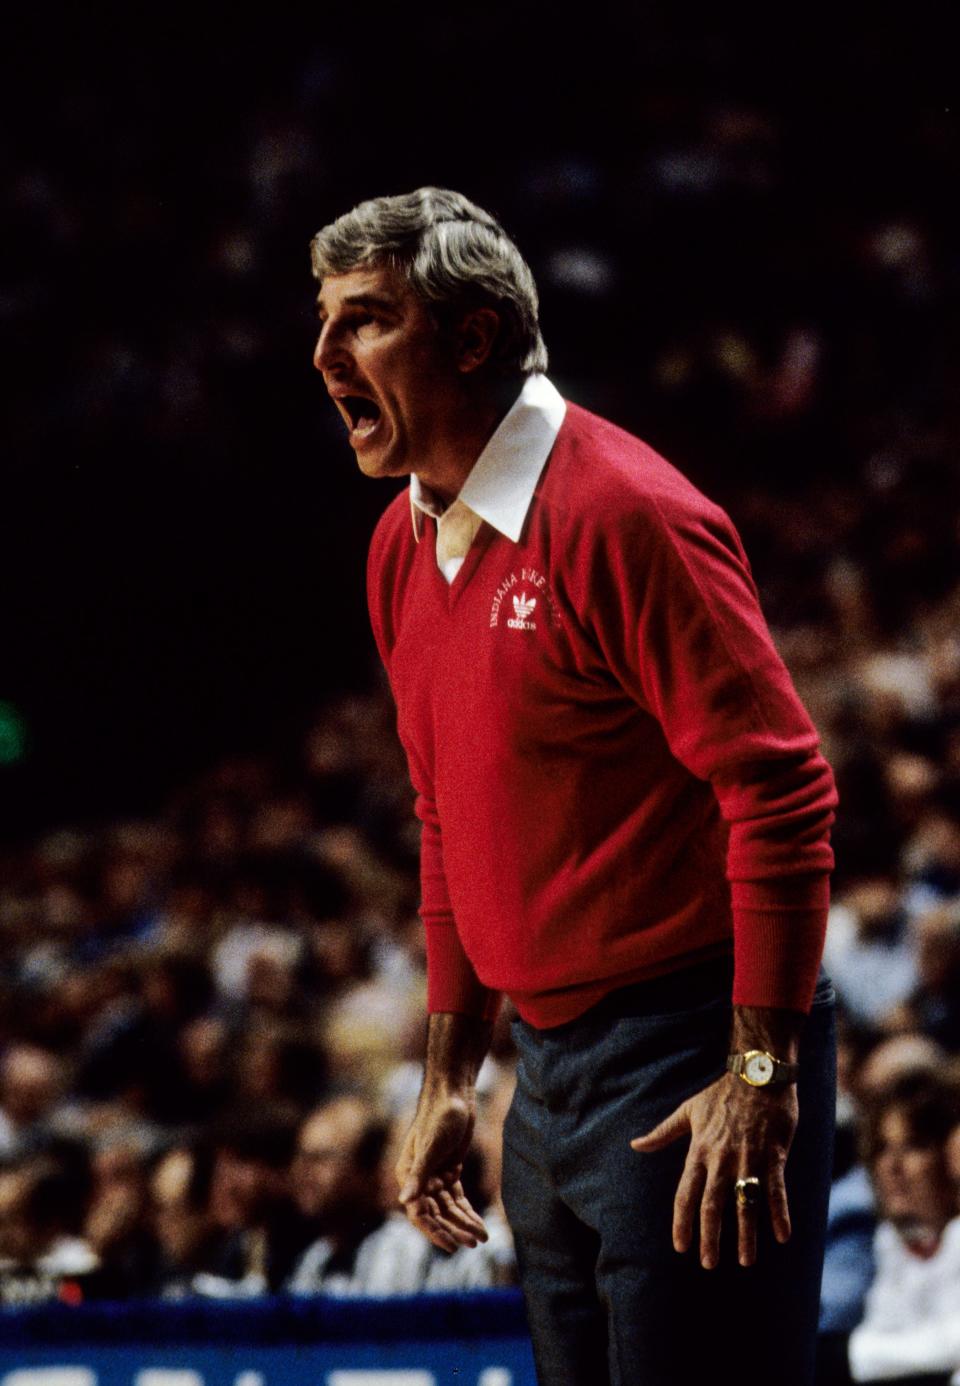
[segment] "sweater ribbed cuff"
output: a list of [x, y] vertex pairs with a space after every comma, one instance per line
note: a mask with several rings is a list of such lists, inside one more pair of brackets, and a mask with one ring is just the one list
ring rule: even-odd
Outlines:
[[451, 922], [442, 924], [431, 923], [425, 925], [427, 956], [428, 986], [427, 1013], [455, 1013], [469, 1015], [490, 1021], [495, 1019], [500, 1003], [500, 994], [485, 987], [478, 979], [462, 947], [455, 925]]
[[733, 1004], [791, 1009], [808, 1014], [813, 1000], [824, 941], [829, 901], [829, 880], [825, 877], [789, 878], [779, 882], [733, 883], [733, 911], [735, 971], [733, 993]]

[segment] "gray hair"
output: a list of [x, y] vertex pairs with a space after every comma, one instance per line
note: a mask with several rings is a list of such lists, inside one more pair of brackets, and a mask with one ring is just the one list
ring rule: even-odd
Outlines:
[[459, 311], [484, 304], [497, 308], [502, 323], [492, 357], [502, 372], [527, 375], [547, 369], [547, 351], [539, 328], [537, 291], [531, 270], [497, 221], [461, 194], [447, 189], [424, 187], [408, 194], [368, 199], [318, 232], [311, 244], [312, 271], [317, 279], [383, 263], [402, 272], [416, 295], [432, 308], [439, 325], [446, 326]]

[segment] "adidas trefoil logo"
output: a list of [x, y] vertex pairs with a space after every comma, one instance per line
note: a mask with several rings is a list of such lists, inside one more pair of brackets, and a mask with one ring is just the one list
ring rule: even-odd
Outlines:
[[536, 623], [528, 619], [536, 607], [537, 603], [536, 597], [528, 597], [525, 589], [520, 596], [513, 595], [512, 599], [515, 616], [507, 621], [507, 628], [521, 630], [536, 630]]

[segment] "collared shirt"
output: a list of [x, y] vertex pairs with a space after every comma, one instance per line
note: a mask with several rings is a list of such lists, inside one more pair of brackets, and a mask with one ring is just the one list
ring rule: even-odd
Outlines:
[[[415, 536], [419, 540], [423, 513], [438, 520], [438, 566], [448, 582], [452, 582], [463, 562], [467, 550], [484, 520], [516, 544], [519, 540], [536, 485], [566, 414], [566, 403], [545, 375], [528, 376], [518, 397], [478, 457], [457, 499], [446, 509], [414, 473], [410, 486], [411, 511]], [[442, 558], [445, 546], [453, 549], [453, 556]]]

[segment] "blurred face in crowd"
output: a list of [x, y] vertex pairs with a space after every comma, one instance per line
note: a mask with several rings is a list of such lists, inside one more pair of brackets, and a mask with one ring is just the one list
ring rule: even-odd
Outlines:
[[299, 1136], [293, 1171], [294, 1180], [293, 1191], [298, 1207], [305, 1216], [320, 1220], [349, 1208], [353, 1209], [370, 1201], [371, 1191], [376, 1189], [377, 1176], [358, 1168], [355, 1153], [369, 1118], [366, 1106], [352, 1099], [342, 1099], [320, 1109], [304, 1123]]
[[265, 1216], [270, 1205], [284, 1194], [287, 1185], [284, 1177], [264, 1160], [248, 1157], [227, 1148], [221, 1148], [216, 1155], [212, 1180], [210, 1207], [212, 1217], [218, 1226], [231, 1232], [254, 1226]]
[[939, 1144], [921, 1143], [915, 1135], [905, 1113], [893, 1106], [882, 1117], [879, 1128], [879, 1142], [873, 1161], [873, 1179], [882, 1216], [903, 1227], [915, 1223], [940, 1232], [956, 1211], [956, 1190], [950, 1175], [944, 1148]]
[[209, 1234], [211, 1223], [206, 1208], [195, 1208], [191, 1203], [190, 1190], [193, 1173], [193, 1155], [187, 1149], [175, 1149], [161, 1160], [154, 1171], [151, 1186], [155, 1230], [162, 1249], [169, 1260], [176, 1265], [185, 1264]]
[[9, 1050], [0, 1069], [0, 1095], [5, 1112], [15, 1125], [27, 1126], [43, 1117], [53, 1105], [60, 1091], [62, 1071], [61, 1063], [54, 1055], [27, 1045], [16, 1045]]

